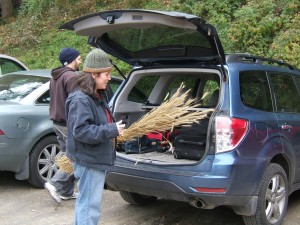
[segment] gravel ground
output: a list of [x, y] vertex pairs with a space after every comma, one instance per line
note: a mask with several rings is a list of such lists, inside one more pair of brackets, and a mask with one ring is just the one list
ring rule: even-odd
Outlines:
[[[234, 213], [230, 208], [225, 207], [221, 207], [211, 210], [203, 210], [195, 208], [186, 203], [181, 202], [177, 202], [160, 199], [155, 203], [146, 207], [138, 207], [127, 204], [120, 196], [117, 192], [104, 191], [103, 202], [103, 214], [98, 225], [188, 225], [243, 225], [242, 218]], [[13, 174], [0, 172], [0, 225], [72, 225], [74, 209], [74, 200], [65, 201], [60, 205], [54, 202], [46, 190], [34, 188], [24, 181], [19, 181], [15, 180]], [[283, 225], [299, 225], [300, 217], [299, 213], [300, 209], [300, 191], [291, 196], [287, 216]]]

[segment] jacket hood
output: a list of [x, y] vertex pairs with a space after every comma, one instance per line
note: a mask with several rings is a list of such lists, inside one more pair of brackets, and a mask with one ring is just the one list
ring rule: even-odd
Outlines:
[[83, 92], [78, 89], [75, 90], [69, 94], [68, 99], [67, 97], [67, 102], [69, 102], [73, 100], [75, 98], [83, 98], [84, 96]]
[[51, 71], [51, 75], [54, 80], [58, 79], [62, 74], [68, 71], [70, 71], [74, 72], [74, 70], [68, 67], [60, 67], [56, 68]]

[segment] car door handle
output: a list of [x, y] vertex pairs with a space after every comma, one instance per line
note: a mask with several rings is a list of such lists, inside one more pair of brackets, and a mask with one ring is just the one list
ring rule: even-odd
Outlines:
[[286, 124], [282, 125], [281, 124], [281, 129], [284, 130], [289, 130], [293, 128], [293, 126]]

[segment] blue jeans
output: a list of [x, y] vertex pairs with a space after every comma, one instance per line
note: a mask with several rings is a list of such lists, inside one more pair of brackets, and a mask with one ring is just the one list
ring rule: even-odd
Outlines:
[[102, 195], [103, 191], [106, 172], [103, 170], [97, 170], [89, 168], [82, 166], [75, 162], [73, 162], [74, 170], [74, 175], [78, 180], [78, 189], [79, 191], [75, 206], [75, 218], [74, 225], [97, 225], [99, 221], [101, 214], [101, 207]]

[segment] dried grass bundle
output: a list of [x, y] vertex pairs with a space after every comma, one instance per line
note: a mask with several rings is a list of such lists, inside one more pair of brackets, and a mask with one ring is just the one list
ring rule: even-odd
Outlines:
[[189, 98], [189, 94], [190, 90], [184, 92], [184, 85], [182, 84], [178, 89], [174, 95], [168, 100], [164, 102], [158, 107], [153, 109], [128, 128], [123, 130], [123, 135], [118, 137], [118, 142], [121, 142], [133, 139], [134, 138], [139, 137], [150, 132], [160, 131], [162, 132], [166, 131], [171, 130], [176, 126], [186, 126], [190, 125], [195, 122], [200, 122], [202, 118], [206, 118], [208, 113], [212, 111], [212, 109], [205, 110], [203, 111], [195, 110], [195, 107], [199, 106], [199, 104], [195, 98]]
[[[212, 109], [201, 111], [195, 109], [199, 104], [195, 98], [189, 98], [189, 94], [190, 90], [183, 92], [185, 86], [181, 85], [173, 96], [168, 100], [163, 103], [158, 107], [153, 109], [139, 120], [123, 131], [123, 136], [118, 136], [118, 142], [121, 142], [133, 139], [137, 137], [140, 137], [150, 132], [155, 132], [160, 131], [162, 132], [170, 130], [177, 126], [188, 126], [195, 122], [201, 122], [201, 118], [202, 119], [206, 118], [208, 113], [214, 110]], [[67, 173], [73, 173], [73, 168], [72, 163], [68, 157], [64, 154], [56, 157], [56, 165], [63, 171]]]
[[73, 166], [71, 160], [64, 154], [57, 156], [55, 160], [55, 164], [59, 167], [59, 169], [65, 172], [70, 174], [73, 173]]

